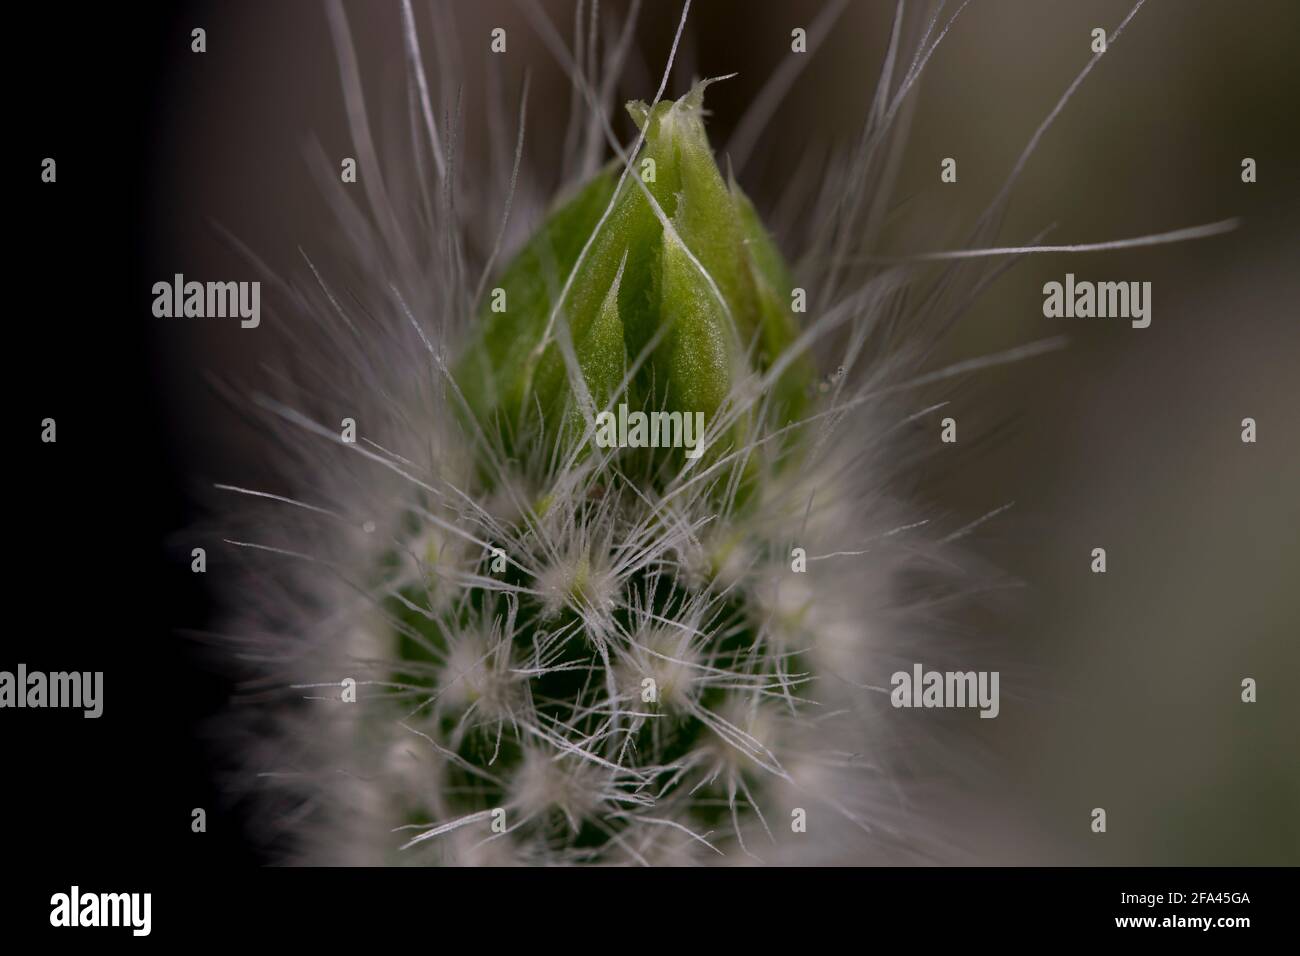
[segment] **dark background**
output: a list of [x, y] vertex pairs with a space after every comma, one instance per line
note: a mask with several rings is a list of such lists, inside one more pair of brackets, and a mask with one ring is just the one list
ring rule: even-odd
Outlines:
[[[1012, 424], [1011, 438], [936, 474], [915, 492], [955, 524], [1015, 499], [1017, 507], [980, 537], [979, 549], [1027, 586], [1007, 625], [1025, 660], [1045, 676], [1040, 707], [1005, 707], [991, 749], [1007, 771], [980, 791], [953, 793], [954, 811], [969, 814], [981, 860], [998, 863], [1292, 864], [1299, 860], [1296, 679], [1300, 398], [1297, 267], [1296, 4], [1151, 2], [1087, 83], [1031, 166], [1003, 235], [1022, 239], [1054, 221], [1062, 242], [1119, 238], [1242, 214], [1248, 225], [1232, 237], [1154, 251], [1030, 261], [1013, 270], [953, 333], [948, 359], [981, 354], [1043, 336], [1040, 284], [1065, 272], [1156, 281], [1156, 322], [1144, 332], [1111, 325], [1070, 328], [1071, 350], [981, 377], [965, 396], [976, 431]], [[4, 711], [4, 855], [50, 876], [29, 890], [40, 900], [88, 872], [218, 871], [262, 860], [243, 837], [243, 818], [218, 797], [224, 758], [207, 740], [208, 720], [224, 708], [231, 686], [197, 637], [213, 625], [213, 597], [187, 566], [199, 489], [216, 480], [257, 481], [260, 460], [250, 436], [203, 388], [202, 370], [239, 363], [242, 336], [151, 319], [149, 286], [174, 271], [219, 272], [232, 255], [210, 229], [215, 219], [279, 262], [318, 227], [315, 196], [302, 175], [301, 140], [310, 132], [341, 148], [346, 139], [325, 19], [313, 2], [121, 5], [101, 12], [17, 7], [9, 40], [22, 56], [8, 87], [18, 135], [4, 155], [15, 197], [6, 400], [16, 431], [7, 457], [12, 536], [4, 669], [105, 671], [105, 715], [85, 721], [77, 711]], [[1085, 60], [1089, 26], [1115, 26], [1128, 4], [972, 3], [925, 76], [904, 191], [930, 230], [895, 236], [902, 249], [950, 249], [998, 185], [1034, 127]], [[769, 203], [806, 140], [839, 131], [873, 88], [888, 4], [859, 3], [790, 96], [784, 136], [768, 142], [747, 189]], [[721, 139], [759, 86], [778, 46], [818, 5], [700, 3], [694, 17], [701, 74], [742, 71], [710, 100]], [[357, 36], [364, 72], [401, 73], [393, 8], [378, 3]], [[1128, 830], [1100, 848], [1072, 823], [1092, 805], [1118, 808]], [[661, 63], [677, 11], [648, 19], [640, 41], [648, 64]], [[564, 87], [543, 52], [524, 40], [541, 96]], [[960, 155], [960, 189], [939, 194], [930, 168], [944, 155]], [[506, 4], [468, 9], [459, 29], [470, 31], [511, 13]], [[1085, 573], [1088, 549], [1106, 543], [1114, 569], [1103, 581]], [[1243, 674], [1261, 680], [1261, 704], [1244, 711], [1234, 690]], [[1238, 421], [1248, 413], [1260, 421], [1260, 445], [1241, 446]], [[1260, 183], [1240, 185], [1240, 156], [1259, 159]], [[207, 27], [209, 53], [189, 54], [190, 26]], [[58, 160], [58, 185], [38, 182], [42, 157]], [[38, 422], [57, 419], [58, 444], [39, 443]], [[208, 810], [208, 834], [189, 832], [193, 807]]]
[[[22, 5], [11, 12], [14, 76], [7, 99], [17, 134], [5, 153], [12, 198], [5, 407], [13, 411], [16, 433], [7, 458], [8, 510], [12, 522], [6, 592], [10, 620], [0, 654], [3, 669], [104, 671], [104, 713], [96, 720], [69, 709], [3, 711], [3, 854], [12, 871], [48, 867], [64, 893], [79, 873], [247, 864], [257, 860], [217, 796], [214, 770], [220, 763], [205, 741], [206, 720], [224, 704], [229, 690], [225, 678], [207, 666], [183, 631], [205, 627], [212, 604], [175, 535], [194, 520], [185, 461], [170, 429], [161, 371], [177, 359], [160, 353], [149, 325], [152, 277], [145, 266], [144, 213], [157, 167], [157, 105], [166, 88], [169, 43], [177, 36], [174, 5], [125, 5], [93, 11]], [[57, 184], [39, 182], [39, 162], [48, 155], [57, 161]], [[57, 421], [57, 443], [41, 444], [38, 423], [48, 416]], [[191, 809], [207, 809], [209, 834], [190, 833]]]

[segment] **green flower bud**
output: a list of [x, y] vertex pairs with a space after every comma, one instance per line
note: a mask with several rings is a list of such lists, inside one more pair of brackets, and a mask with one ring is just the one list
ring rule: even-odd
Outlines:
[[[499, 292], [482, 305], [476, 333], [456, 369], [456, 380], [481, 423], [519, 442], [538, 428], [552, 442], [560, 429], [586, 425], [561, 349], [559, 322], [566, 321], [579, 367], [597, 413], [623, 402], [632, 410], [702, 413], [710, 424], [725, 407], [741, 377], [764, 373], [799, 333], [791, 308], [791, 279], [785, 263], [738, 185], [723, 178], [712, 153], [702, 120], [703, 82], [680, 100], [649, 106], [633, 101], [627, 109], [644, 133], [644, 145], [620, 187], [621, 165], [613, 163], [556, 208], [494, 283]], [[812, 379], [811, 363], [802, 358], [791, 363], [771, 391], [768, 408], [777, 426], [800, 417]], [[649, 347], [653, 347], [623, 392], [619, 390], [632, 363]], [[743, 431], [750, 408], [736, 425]]]

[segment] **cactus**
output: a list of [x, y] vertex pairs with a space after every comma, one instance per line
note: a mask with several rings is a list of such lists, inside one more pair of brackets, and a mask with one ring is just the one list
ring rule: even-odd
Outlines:
[[[413, 165], [362, 169], [366, 214], [354, 215], [357, 192], [333, 182], [343, 261], [282, 284], [280, 293], [313, 334], [292, 333], [295, 363], [277, 396], [255, 395], [255, 410], [268, 416], [289, 494], [226, 487], [254, 497], [247, 535], [236, 644], [259, 696], [283, 687], [288, 699], [230, 720], [249, 779], [263, 786], [254, 819], [266, 844], [290, 863], [370, 864], [791, 862], [860, 861], [903, 846], [913, 860], [946, 840], [901, 800], [899, 726], [880, 687], [918, 632], [902, 585], [926, 584], [918, 604], [930, 616], [957, 561], [889, 491], [910, 454], [899, 427], [926, 410], [895, 400], [916, 362], [895, 334], [906, 319], [910, 346], [950, 319], [976, 269], [913, 304], [903, 298], [910, 270], [862, 267], [883, 220], [894, 111], [873, 112], [850, 163], [829, 167], [826, 188], [799, 187], [815, 229], [793, 270], [707, 139], [701, 82], [680, 99], [628, 104], [639, 136], [603, 170], [598, 163], [525, 234], [508, 234], [510, 200], [496, 242], [468, 206], [430, 110]], [[327, 4], [346, 89], [358, 89], [342, 5]], [[363, 114], [355, 114], [353, 139], [369, 142]], [[518, 250], [494, 269], [497, 245]], [[580, 151], [598, 158], [598, 137]]]
[[[600, 171], [557, 205], [484, 288], [474, 321], [444, 351], [421, 330], [418, 308], [394, 289], [372, 309], [400, 315], [426, 351], [379, 348], [385, 402], [356, 411], [357, 443], [270, 399], [263, 407], [345, 453], [314, 470], [294, 512], [302, 524], [278, 523], [284, 544], [254, 546], [262, 556], [309, 558], [305, 573], [258, 569], [258, 587], [280, 586], [258, 628], [284, 636], [254, 639], [261, 675], [283, 673], [306, 702], [275, 714], [280, 726], [250, 749], [281, 812], [265, 817], [291, 830], [290, 861], [393, 863], [654, 863], [821, 859], [846, 851], [846, 832], [869, 833], [873, 767], [866, 759], [874, 616], [901, 561], [884, 555], [809, 568], [809, 554], [846, 552], [902, 523], [858, 469], [870, 464], [877, 431], [865, 413], [844, 422], [842, 398], [817, 376], [794, 310], [791, 273], [748, 199], [718, 168], [704, 128], [703, 83], [676, 101], [629, 104], [644, 149]], [[340, 296], [318, 279], [317, 310], [338, 310]], [[344, 520], [343, 532], [321, 533], [321, 515]], [[656, 424], [648, 435], [625, 422], [640, 413]], [[406, 362], [431, 361], [434, 384], [413, 370]], [[286, 626], [283, 607], [299, 608], [304, 624]]]

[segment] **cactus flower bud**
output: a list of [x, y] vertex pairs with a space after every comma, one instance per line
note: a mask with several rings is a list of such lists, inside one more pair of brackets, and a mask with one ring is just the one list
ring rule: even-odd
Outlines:
[[[624, 176], [617, 162], [604, 170], [553, 211], [497, 280], [504, 306], [484, 303], [477, 333], [458, 367], [457, 380], [478, 419], [521, 435], [537, 429], [553, 443], [559, 426], [581, 424], [579, 401], [564, 357], [557, 324], [566, 321], [578, 366], [596, 413], [623, 402], [632, 410], [701, 413], [710, 424], [746, 374], [765, 372], [796, 337], [797, 326], [790, 308], [792, 284], [783, 259], [764, 230], [754, 208], [735, 183], [723, 179], [703, 128], [703, 81], [683, 98], [654, 105], [630, 102], [627, 109], [644, 134], [644, 146]], [[773, 389], [768, 412], [786, 422], [799, 415], [811, 376], [807, 362], [796, 360]], [[626, 374], [646, 349], [649, 353], [622, 389]]]

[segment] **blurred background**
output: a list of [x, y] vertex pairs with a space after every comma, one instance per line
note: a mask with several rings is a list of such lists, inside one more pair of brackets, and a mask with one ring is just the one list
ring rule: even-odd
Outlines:
[[[1015, 191], [1000, 241], [1018, 245], [1051, 226], [1049, 242], [1098, 243], [1241, 216], [1242, 228], [1229, 235], [1156, 248], [1027, 257], [999, 278], [963, 317], [930, 364], [971, 359], [1064, 332], [1068, 348], [964, 377], [946, 412], [959, 420], [959, 446], [929, 460], [910, 494], [953, 528], [1014, 502], [970, 537], [969, 546], [1014, 586], [966, 609], [969, 628], [1008, 673], [998, 720], [966, 722], [968, 744], [918, 769], [935, 779], [932, 811], [963, 822], [952, 863], [1276, 864], [1300, 862], [1300, 127], [1296, 120], [1300, 5], [1290, 0], [1150, 0], [1088, 78], [1042, 142]], [[311, 136], [332, 156], [353, 155], [326, 16], [317, 0], [255, 2], [170, 4], [151, 123], [143, 275], [247, 276], [247, 265], [213, 226], [219, 224], [280, 273], [302, 268], [298, 248], [323, 245], [330, 224], [303, 155]], [[958, 248], [1038, 126], [1089, 58], [1092, 28], [1115, 29], [1132, 5], [1126, 0], [975, 0], [962, 13], [923, 72], [896, 194], [900, 212], [881, 253], [904, 254]], [[532, 84], [524, 162], [555, 183], [570, 85], [522, 5], [494, 0], [469, 3], [416, 4], [429, 67], [440, 49], [463, 67], [463, 144], [470, 169], [488, 141], [484, 121], [499, 91], [512, 113], [525, 69]], [[265, 355], [231, 324], [152, 320], [153, 365], [180, 476], [197, 500], [213, 481], [273, 488], [256, 435], [203, 385], [203, 370], [252, 379]], [[851, 143], [875, 88], [894, 4], [851, 1], [791, 87], [739, 180], [764, 210], [774, 208], [807, 150]], [[709, 90], [713, 142], [726, 143], [769, 76], [790, 57], [790, 30], [812, 25], [825, 4], [811, 0], [703, 0], [695, 5], [669, 95], [682, 95], [691, 76], [740, 75]], [[1143, 331], [1117, 320], [1052, 320], [1042, 317], [1042, 285], [1069, 272], [1096, 280], [1151, 281], [1154, 322]], [[378, 110], [405, 82], [398, 4], [347, 3], [368, 100]], [[679, 4], [645, 3], [619, 99], [651, 96], [673, 35]], [[571, 35], [574, 3], [538, 5], [563, 37]], [[510, 55], [487, 59], [488, 30], [506, 27]], [[189, 30], [206, 28], [208, 53], [189, 53]], [[939, 183], [942, 158], [958, 159], [958, 183]], [[1092, 548], [1107, 548], [1108, 574], [1089, 572]], [[1089, 832], [1091, 808], [1107, 809], [1108, 833]], [[628, 3], [603, 0], [602, 16], [621, 23]], [[1258, 680], [1258, 703], [1240, 702], [1242, 678]], [[1256, 445], [1239, 440], [1244, 416], [1259, 423]], [[1242, 158], [1257, 160], [1258, 182], [1241, 182]], [[518, 216], [538, 214], [524, 197]]]

